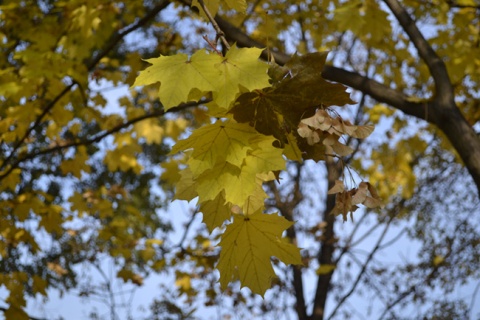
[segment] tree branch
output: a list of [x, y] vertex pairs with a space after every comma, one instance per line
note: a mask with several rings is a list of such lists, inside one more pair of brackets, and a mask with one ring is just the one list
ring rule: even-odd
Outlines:
[[[386, 103], [400, 110], [409, 115], [432, 122], [432, 119], [427, 117], [434, 114], [431, 105], [424, 103], [418, 103], [409, 101], [408, 96], [400, 92], [386, 86], [377, 81], [353, 72], [329, 65], [325, 65], [322, 75], [325, 79], [341, 83], [363, 92], [380, 102]], [[237, 42], [238, 46], [265, 48], [263, 44], [253, 39], [221, 17], [217, 16], [215, 19], [228, 38]], [[270, 50], [270, 53], [278, 64], [283, 65], [290, 59], [290, 56], [278, 51]], [[266, 50], [262, 52], [262, 58], [267, 59], [269, 54]]]
[[[231, 40], [236, 42], [238, 46], [245, 47], [249, 47], [266, 48], [265, 44], [257, 41], [250, 37], [245, 33], [241, 30], [219, 16], [215, 16], [215, 20], [221, 29], [224, 33], [227, 39]], [[264, 50], [262, 53], [262, 59], [268, 60], [269, 55], [272, 55], [277, 63], [281, 65], [285, 64], [291, 57], [284, 53], [272, 50]]]
[[[384, 102], [408, 115], [427, 121], [436, 125], [444, 132], [460, 156], [473, 179], [477, 187], [478, 194], [480, 197], [480, 139], [456, 106], [452, 94], [452, 87], [448, 88], [450, 81], [442, 60], [436, 55], [423, 37], [415, 26], [408, 25], [408, 29], [416, 38], [416, 44], [422, 51], [422, 55], [426, 58], [435, 60], [428, 62], [438, 87], [436, 100], [420, 103], [411, 101], [408, 96], [385, 85], [375, 80], [362, 75], [333, 66], [325, 65], [322, 75], [325, 79], [341, 83], [363, 92], [380, 102]], [[238, 46], [265, 48], [265, 45], [251, 38], [245, 33], [217, 15], [215, 19], [226, 35], [227, 39], [237, 42]], [[264, 50], [261, 57], [267, 60], [269, 55], [273, 55], [277, 64], [284, 65], [291, 57], [275, 50]], [[402, 19], [406, 19], [406, 23], [412, 19], [408, 17], [406, 18], [401, 14]], [[438, 92], [438, 88], [443, 90], [444, 86], [446, 91]], [[388, 0], [392, 3], [399, 3], [394, 0]]]
[[417, 27], [415, 23], [405, 9], [400, 4], [397, 0], [383, 0], [395, 16], [405, 32], [408, 36], [416, 48], [420, 57], [426, 64], [430, 72], [435, 84], [436, 92], [435, 100], [450, 104], [454, 102], [454, 92], [445, 64], [432, 48]]
[[390, 88], [382, 84], [377, 81], [361, 75], [357, 73], [345, 70], [334, 66], [326, 65], [321, 75], [326, 79], [344, 84], [369, 95], [376, 100], [390, 105], [403, 112], [408, 115], [434, 123], [433, 116], [435, 113], [431, 103], [423, 103], [411, 102], [407, 96], [401, 92]]
[[[326, 205], [323, 214], [323, 219], [326, 223], [323, 234], [322, 233], [321, 247], [317, 259], [320, 266], [325, 265], [334, 265], [333, 256], [335, 249], [335, 231], [334, 227], [337, 217], [331, 214], [330, 213], [335, 205], [335, 195], [330, 194], [326, 196]], [[318, 277], [312, 314], [310, 318], [312, 320], [320, 320], [324, 319], [324, 315], [326, 302], [334, 270], [326, 274], [320, 274]], [[335, 182], [340, 176], [343, 169], [340, 162], [335, 162], [328, 156], [325, 162], [327, 170], [328, 190], [333, 186]]]
[[393, 215], [387, 223], [375, 246], [369, 254], [366, 260], [363, 264], [361, 269], [357, 276], [355, 281], [348, 292], [341, 298], [328, 318], [328, 319], [332, 319], [333, 317], [346, 300], [351, 296], [357, 287], [366, 271], [369, 264], [375, 254], [380, 248], [382, 242], [388, 230], [393, 219]]
[[210, 98], [196, 102], [191, 102], [182, 104], [166, 111], [162, 110], [143, 115], [120, 124], [112, 128], [89, 139], [84, 139], [65, 144], [64, 144], [30, 153], [19, 159], [10, 166], [8, 170], [0, 174], [0, 181], [7, 176], [22, 163], [26, 161], [31, 160], [39, 156], [56, 152], [73, 147], [76, 147], [84, 145], [88, 145], [99, 142], [108, 136], [130, 126], [131, 125], [146, 119], [162, 116], [166, 114], [183, 110], [191, 107], [210, 102]]
[[[289, 200], [285, 201], [282, 198], [279, 191], [274, 182], [268, 184], [274, 196], [276, 209], [289, 221], [294, 221], [294, 211], [303, 199], [303, 194], [300, 189], [300, 185], [301, 169], [304, 165], [297, 162], [296, 167], [297, 167], [296, 174], [294, 178], [294, 187], [292, 193], [293, 198]], [[299, 320], [308, 320], [305, 300], [301, 266], [293, 265], [291, 267], [293, 275], [293, 285], [295, 293], [295, 300], [296, 298], [295, 308]], [[294, 244], [298, 246], [295, 226], [293, 226], [287, 230], [287, 236], [291, 239]]]
[[[166, 0], [163, 0], [143, 17], [133, 24], [124, 29], [123, 31], [115, 33], [113, 35], [103, 49], [94, 57], [90, 61], [86, 63], [88, 71], [93, 70], [100, 60], [105, 56], [127, 35], [144, 25], [158, 14], [162, 10], [168, 6], [170, 2]], [[57, 96], [47, 103], [42, 112], [36, 119], [33, 124], [15, 144], [11, 152], [2, 163], [0, 166], [0, 171], [2, 171], [14, 157], [18, 150], [32, 132], [38, 127], [45, 117], [53, 108], [59, 100], [69, 92], [75, 86], [76, 82], [73, 83], [64, 88]], [[0, 175], [0, 179], [6, 176], [6, 173]], [[12, 172], [11, 168], [7, 172]]]
[[203, 0], [198, 0], [198, 1], [204, 12], [210, 21], [212, 25], [216, 32], [216, 39], [220, 39], [227, 50], [231, 48], [228, 42], [225, 37], [224, 33], [223, 32], [216, 22], [214, 18], [206, 6]]

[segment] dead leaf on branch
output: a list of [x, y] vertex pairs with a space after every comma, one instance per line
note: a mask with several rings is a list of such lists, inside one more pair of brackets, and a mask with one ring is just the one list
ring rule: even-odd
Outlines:
[[344, 120], [339, 116], [333, 117], [324, 109], [320, 109], [311, 117], [302, 119], [298, 127], [297, 131], [300, 136], [306, 139], [309, 145], [314, 145], [320, 143], [320, 142], [327, 147], [327, 149], [340, 156], [346, 156], [352, 153], [354, 151], [350, 147], [343, 144], [339, 140], [344, 134], [354, 138], [364, 139], [373, 132], [374, 126], [359, 126], [351, 124], [348, 120]]
[[248, 123], [259, 132], [266, 135], [272, 135], [281, 142], [281, 147], [293, 141], [287, 137], [290, 132], [295, 132], [302, 118], [312, 116], [320, 106], [326, 107], [334, 105], [341, 106], [354, 103], [347, 92], [345, 86], [329, 82], [322, 78], [321, 74], [328, 52], [306, 54], [302, 56], [295, 56], [282, 67], [278, 66], [270, 67], [269, 74], [272, 79], [272, 87], [245, 93], [239, 96], [230, 112], [239, 123]]
[[368, 208], [376, 208], [382, 206], [382, 202], [375, 189], [369, 182], [361, 182], [358, 187], [349, 190], [345, 190], [345, 187], [342, 181], [336, 180], [334, 185], [328, 192], [328, 194], [336, 194], [335, 205], [330, 214], [338, 215], [342, 214], [344, 221], [347, 221], [347, 216], [350, 211], [351, 220], [353, 220], [353, 212], [360, 207], [356, 205], [361, 204]]

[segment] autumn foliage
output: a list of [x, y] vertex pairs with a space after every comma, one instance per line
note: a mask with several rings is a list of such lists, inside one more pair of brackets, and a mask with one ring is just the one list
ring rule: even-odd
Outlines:
[[[174, 275], [178, 296], [187, 297], [189, 304], [200, 295], [192, 279], [206, 280], [205, 305], [212, 306], [223, 293], [245, 306], [271, 289], [272, 294], [291, 294], [298, 319], [324, 319], [329, 290], [341, 290], [336, 306], [330, 309], [333, 318], [362, 281], [375, 292], [382, 291], [364, 278], [377, 275], [384, 286], [401, 272], [420, 282], [403, 287], [401, 280], [394, 283], [383, 314], [390, 314], [404, 298], [421, 301], [419, 287], [434, 288], [437, 278], [445, 282], [458, 264], [463, 270], [455, 282], [479, 275], [472, 265], [479, 245], [476, 226], [470, 217], [456, 218], [454, 233], [432, 217], [436, 211], [423, 197], [438, 192], [433, 188], [444, 183], [458, 206], [479, 203], [473, 186], [480, 190], [480, 141], [474, 129], [479, 120], [478, 85], [480, 78], [478, 15], [480, 8], [474, 1], [440, 1], [436, 4], [418, 1], [292, 1], [199, 0], [189, 1], [98, 1], [14, 0], [0, 2], [0, 286], [8, 292], [1, 309], [7, 319], [27, 319], [27, 297], [40, 296], [47, 298], [49, 288], [92, 298], [100, 287], [86, 285], [77, 268], [88, 265], [102, 274], [102, 259], [113, 261], [116, 278], [140, 288], [149, 275], [161, 273]], [[387, 229], [401, 219], [416, 222], [407, 234], [423, 243], [421, 260], [416, 266], [370, 268], [375, 253], [382, 248]], [[352, 253], [357, 229], [369, 214], [385, 230], [365, 260], [354, 258], [344, 265], [341, 259]], [[162, 215], [172, 200], [186, 200], [204, 223], [187, 242], [194, 213], [178, 243], [173, 240], [175, 214]], [[338, 269], [354, 261], [360, 271], [350, 290], [334, 285]], [[310, 302], [306, 301], [302, 271], [316, 276], [315, 292]], [[468, 171], [469, 186], [456, 189], [443, 173], [452, 171], [451, 178]], [[427, 39], [417, 25], [424, 21], [434, 21], [435, 32]], [[352, 233], [339, 240], [338, 222], [353, 226]], [[122, 88], [115, 107], [107, 90]], [[174, 298], [160, 301], [161, 306], [175, 306]], [[474, 200], [456, 202], [465, 193]], [[235, 282], [251, 291], [234, 290]], [[382, 132], [381, 138], [370, 136], [377, 128]], [[471, 234], [471, 239], [454, 238], [461, 234]], [[471, 254], [453, 255], [469, 249]]]

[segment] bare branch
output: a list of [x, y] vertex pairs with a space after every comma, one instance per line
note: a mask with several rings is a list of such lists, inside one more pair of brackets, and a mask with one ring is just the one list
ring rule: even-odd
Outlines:
[[[326, 195], [326, 205], [323, 214], [323, 219], [327, 224], [324, 229], [321, 245], [317, 259], [320, 266], [325, 265], [331, 265], [334, 263], [333, 256], [335, 249], [335, 228], [336, 216], [329, 214], [335, 205], [335, 195]], [[317, 285], [314, 300], [313, 311], [311, 317], [312, 320], [320, 320], [324, 319], [325, 308], [327, 297], [330, 287], [333, 274], [334, 271], [326, 274], [319, 274], [317, 281]], [[325, 162], [327, 167], [328, 191], [334, 185], [335, 181], [340, 177], [343, 167], [340, 161], [336, 162], [331, 158], [327, 158]]]
[[[281, 198], [280, 192], [273, 181], [268, 184], [274, 196], [275, 201], [275, 205], [283, 216], [290, 221], [294, 221], [293, 214], [294, 210], [300, 203], [304, 199], [303, 194], [300, 189], [301, 167], [302, 169], [303, 164], [297, 162], [297, 167], [296, 174], [294, 178], [293, 198], [289, 200], [285, 201]], [[293, 275], [293, 281], [292, 281], [295, 293], [296, 302], [295, 307], [297, 313], [298, 319], [303, 320], [308, 319], [307, 314], [304, 294], [304, 290], [301, 267], [293, 264], [291, 267]], [[287, 235], [296, 246], [297, 244], [297, 234], [294, 226], [287, 230]]]
[[332, 318], [343, 304], [353, 293], [357, 287], [366, 271], [368, 266], [376, 252], [380, 249], [381, 244], [383, 240], [386, 235], [394, 216], [392, 216], [387, 223], [382, 233], [378, 239], [375, 246], [372, 250], [363, 264], [361, 269], [357, 276], [355, 281], [348, 292], [341, 298], [328, 318], [328, 319], [332, 319]]
[[4, 172], [0, 175], [0, 181], [10, 174], [15, 169], [19, 167], [19, 165], [26, 161], [31, 160], [41, 155], [48, 154], [63, 150], [69, 148], [84, 145], [88, 145], [99, 142], [108, 136], [130, 126], [131, 125], [146, 119], [162, 116], [167, 113], [175, 112], [186, 109], [190, 107], [197, 106], [201, 104], [208, 103], [211, 99], [205, 99], [200, 101], [185, 103], [175, 107], [171, 108], [167, 111], [161, 110], [154, 112], [129, 120], [93, 137], [88, 139], [84, 139], [65, 144], [64, 144], [30, 153], [19, 159], [10, 166], [9, 169]]
[[321, 75], [326, 79], [344, 84], [369, 95], [376, 100], [390, 105], [400, 110], [408, 115], [434, 123], [433, 117], [435, 114], [432, 103], [424, 103], [410, 102], [408, 96], [403, 93], [386, 86], [377, 81], [357, 73], [345, 70], [334, 66], [326, 65]]
[[436, 94], [435, 100], [450, 104], [454, 102], [454, 91], [445, 64], [432, 48], [417, 27], [415, 23], [405, 9], [400, 4], [397, 0], [383, 0], [387, 5], [395, 16], [402, 27], [416, 48], [420, 57], [426, 64], [435, 82]]

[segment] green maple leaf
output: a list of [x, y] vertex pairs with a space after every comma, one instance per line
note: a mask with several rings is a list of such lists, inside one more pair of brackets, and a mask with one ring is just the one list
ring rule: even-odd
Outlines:
[[295, 131], [301, 119], [313, 115], [317, 108], [335, 105], [341, 106], [353, 103], [348, 93], [345, 86], [328, 82], [322, 78], [321, 74], [328, 52], [306, 54], [302, 56], [295, 56], [283, 67], [272, 67], [270, 74], [272, 78], [273, 87], [242, 94], [237, 99], [234, 106], [230, 111], [239, 123], [248, 123], [261, 133], [274, 136], [279, 140], [282, 146], [289, 141], [287, 137], [288, 133]]
[[256, 173], [266, 173], [272, 171], [282, 170], [286, 169], [286, 164], [285, 160], [282, 156], [283, 150], [275, 147], [274, 148], [273, 144], [276, 140], [271, 136], [256, 135], [256, 137], [250, 140], [251, 141], [253, 150], [249, 151], [245, 160], [245, 167]]
[[264, 190], [262, 184], [263, 180], [257, 177], [256, 189], [254, 191], [247, 199], [244, 204], [242, 208], [244, 213], [247, 214], [252, 214], [257, 211], [263, 211], [264, 207], [264, 202], [268, 197], [268, 196]]
[[243, 161], [246, 156], [247, 152], [251, 148], [249, 140], [259, 134], [254, 129], [247, 125], [237, 123], [233, 121], [219, 121], [213, 124], [207, 125], [194, 131], [190, 137], [184, 140], [179, 141], [172, 149], [171, 154], [190, 149], [194, 149], [190, 156], [198, 161], [193, 161], [189, 163], [192, 171], [197, 174], [214, 167], [220, 161], [226, 161], [238, 167], [242, 165]]
[[241, 286], [247, 286], [255, 293], [264, 295], [265, 291], [271, 287], [271, 282], [275, 275], [270, 259], [273, 255], [286, 264], [302, 264], [300, 253], [300, 249], [286, 241], [282, 236], [282, 232], [291, 226], [294, 223], [288, 221], [284, 218], [273, 214], [271, 215], [258, 212], [251, 215], [234, 215], [234, 219], [232, 224], [228, 225], [219, 244], [222, 248], [217, 266], [216, 266], [220, 273], [220, 283], [224, 290], [230, 281], [240, 280]]
[[254, 48], [244, 48], [240, 49], [234, 44], [227, 53], [224, 60], [216, 66], [220, 71], [222, 75], [219, 80], [217, 89], [213, 96], [214, 100], [221, 108], [228, 109], [230, 105], [241, 91], [246, 89], [250, 91], [263, 88], [270, 86], [269, 79], [267, 72], [268, 68], [268, 64], [259, 60], [262, 49]]
[[220, 75], [220, 71], [214, 66], [222, 61], [222, 57], [216, 54], [209, 53], [205, 50], [199, 50], [190, 57], [186, 54], [179, 54], [172, 56], [161, 56], [157, 58], [145, 60], [153, 65], [140, 72], [133, 86], [139, 86], [152, 84], [160, 82], [159, 95], [160, 100], [166, 110], [182, 103], [190, 100], [189, 96], [195, 88], [201, 92], [207, 92], [215, 90], [218, 79]]
[[256, 137], [251, 139], [251, 146], [255, 149], [249, 150], [242, 162], [242, 166], [237, 166], [227, 162], [219, 162], [212, 168], [205, 171], [196, 178], [197, 190], [201, 202], [214, 199], [217, 195], [223, 191], [225, 192], [225, 200], [233, 204], [243, 206], [256, 189], [264, 181], [274, 179], [274, 175], [261, 179], [261, 175], [278, 170], [286, 169], [285, 160], [282, 156], [282, 150], [272, 146], [273, 138], [261, 135], [257, 133]]
[[[247, 193], [251, 191], [254, 187], [249, 185], [245, 191], [236, 186], [232, 186], [232, 181], [237, 180], [237, 178], [241, 172], [240, 168], [227, 162], [218, 162], [215, 167], [204, 172], [194, 179], [197, 185], [196, 190], [198, 194], [200, 203], [209, 200], [214, 200], [217, 196], [223, 192], [225, 192], [225, 197], [227, 201], [233, 197], [229, 194], [231, 193], [235, 194], [236, 199], [241, 199], [244, 192]], [[240, 202], [231, 202], [235, 204]]]

